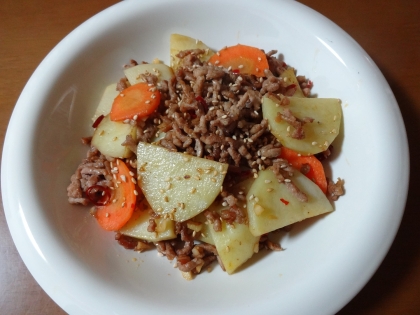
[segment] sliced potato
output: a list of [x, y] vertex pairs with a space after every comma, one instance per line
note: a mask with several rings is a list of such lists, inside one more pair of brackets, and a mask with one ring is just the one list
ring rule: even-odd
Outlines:
[[[211, 226], [207, 221], [206, 217], [204, 215], [202, 211], [201, 213], [191, 219], [193, 222], [197, 222], [202, 224], [200, 229], [196, 234], [195, 238], [200, 241], [203, 242], [214, 245], [214, 241], [212, 237], [211, 232], [210, 230]], [[188, 221], [187, 225], [191, 224]]]
[[92, 121], [96, 121], [97, 118], [102, 115], [106, 116], [110, 113], [114, 99], [118, 96], [119, 93], [116, 88], [117, 84], [113, 83], [114, 84], [111, 84], [106, 87], [104, 92], [98, 105], [94, 115], [92, 118]]
[[295, 84], [296, 86], [296, 91], [293, 96], [294, 97], [305, 97], [297, 79], [295, 73], [295, 69], [291, 67], [282, 72], [280, 76], [288, 85]]
[[178, 34], [171, 34], [170, 39], [170, 54], [171, 60], [170, 64], [174, 70], [179, 66], [179, 58], [175, 56], [181, 51], [185, 50], [198, 49], [202, 49], [206, 51], [203, 55], [199, 56], [199, 59], [203, 62], [207, 61], [215, 52], [206, 45], [201, 41], [190, 37]]
[[173, 69], [164, 64], [158, 63], [154, 63], [150, 64], [140, 64], [136, 66], [125, 69], [124, 73], [131, 85], [146, 81], [142, 78], [142, 74], [146, 74], [149, 73], [154, 75], [158, 77], [158, 82], [165, 80], [169, 81], [174, 75]]
[[[272, 132], [281, 144], [301, 154], [308, 155], [315, 154], [326, 150], [336, 137], [339, 131], [342, 114], [341, 107], [341, 102], [339, 99], [315, 98], [306, 98], [290, 97], [290, 105], [278, 105], [276, 98], [264, 96], [262, 105], [263, 117], [268, 120]], [[303, 125], [305, 136], [303, 139], [296, 139], [291, 137], [291, 133], [296, 129], [287, 122], [279, 117], [277, 113], [284, 113], [285, 109], [289, 109], [295, 117], [302, 120], [308, 118], [313, 119], [313, 122], [308, 122]]]
[[308, 196], [308, 202], [300, 202], [289, 190], [286, 185], [278, 182], [273, 172], [269, 169], [258, 172], [258, 177], [253, 183], [247, 195], [247, 207], [250, 232], [254, 235], [258, 236], [317, 215], [333, 211], [332, 205], [318, 186], [305, 176], [299, 172], [295, 171], [291, 181], [303, 192]]
[[136, 127], [122, 122], [111, 121], [108, 114], [102, 120], [94, 132], [91, 142], [91, 144], [97, 148], [102, 154], [112, 157], [119, 158], [128, 158], [134, 153], [126, 147], [121, 145], [126, 139], [126, 135], [131, 135], [136, 140]]
[[[242, 224], [235, 222], [231, 224], [222, 221], [222, 231], [215, 232], [211, 224], [209, 230], [211, 234], [219, 256], [228, 274], [232, 274], [235, 270], [249, 259], [254, 254], [256, 246], [258, 246], [260, 237], [252, 234], [247, 224]], [[244, 194], [244, 200], [238, 200], [237, 205], [246, 213], [246, 209], [242, 206], [247, 204], [245, 199], [246, 193], [246, 187], [244, 190], [241, 186], [249, 187], [253, 180], [253, 179], [237, 185], [233, 190], [235, 195], [238, 195], [237, 192], [242, 191]], [[222, 201], [215, 201], [209, 209], [220, 212], [229, 208], [228, 206], [223, 206]]]
[[227, 169], [229, 165], [176, 152], [172, 152], [164, 148], [151, 144], [139, 142], [137, 152], [137, 162], [139, 178], [139, 184], [143, 192], [149, 203], [156, 213], [173, 217], [175, 221], [184, 221], [190, 219], [209, 207], [220, 192]]
[[149, 220], [153, 219], [149, 212], [150, 207], [146, 199], [144, 199], [134, 212], [131, 218], [120, 231], [120, 233], [133, 237], [147, 241], [152, 242], [156, 242], [176, 238], [175, 227], [174, 221], [167, 218], [155, 218], [156, 226], [155, 232], [150, 232], [147, 230], [149, 225]]

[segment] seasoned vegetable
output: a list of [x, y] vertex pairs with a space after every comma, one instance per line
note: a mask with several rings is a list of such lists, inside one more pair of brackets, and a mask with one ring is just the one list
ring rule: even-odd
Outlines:
[[179, 67], [179, 63], [180, 59], [176, 55], [182, 51], [198, 49], [204, 50], [204, 54], [200, 55], [199, 59], [204, 62], [208, 60], [214, 53], [208, 46], [201, 41], [184, 35], [176, 34], [171, 34], [170, 39], [170, 54], [171, 60], [170, 64], [173, 69], [177, 69]]
[[267, 59], [265, 53], [261, 50], [257, 48], [249, 46], [238, 44], [239, 45], [224, 48], [214, 55], [209, 59], [209, 63], [210, 63], [227, 68], [230, 68], [234, 71], [238, 71], [238, 73], [251, 74], [260, 77], [265, 76], [264, 70], [268, 69], [268, 64]]
[[254, 235], [258, 236], [317, 215], [333, 211], [332, 207], [325, 195], [316, 184], [296, 170], [292, 178], [294, 185], [302, 192], [306, 194], [308, 201], [304, 202], [300, 201], [290, 189], [283, 183], [279, 183], [272, 170], [268, 169], [259, 172], [257, 178], [252, 185], [247, 195], [247, 208], [250, 232]]
[[290, 103], [287, 105], [280, 105], [280, 101], [276, 98], [272, 96], [264, 96], [262, 107], [264, 118], [268, 120], [272, 132], [282, 145], [304, 155], [312, 155], [327, 150], [330, 145], [339, 133], [342, 112], [341, 111], [341, 102], [337, 99], [309, 98], [305, 98], [289, 97]]
[[139, 142], [137, 152], [137, 161], [139, 180], [139, 184], [147, 200], [156, 213], [168, 216], [176, 221], [184, 221], [193, 217], [209, 207], [220, 192], [227, 169], [228, 165], [221, 163], [180, 153], [170, 151], [164, 148], [155, 145]]
[[114, 100], [110, 114], [110, 119], [113, 121], [122, 121], [128, 119], [136, 120], [147, 116], [154, 112], [159, 105], [160, 99], [160, 94], [156, 87], [152, 86], [147, 83], [142, 82], [131, 86], [123, 90]]
[[122, 143], [126, 140], [126, 136], [129, 135], [134, 139], [136, 139], [136, 133], [137, 127], [130, 124], [126, 124], [122, 122], [115, 121], [111, 121], [107, 114], [101, 121], [94, 132], [91, 142], [91, 144], [104, 154], [111, 157], [118, 158], [127, 158], [133, 155], [133, 152], [129, 150], [126, 146], [122, 146]]
[[110, 200], [112, 200], [106, 205], [97, 207], [96, 213], [95, 215], [100, 226], [106, 230], [116, 231], [122, 228], [128, 221], [131, 217], [136, 204], [135, 186], [131, 179], [132, 177], [128, 168], [122, 160], [117, 159], [113, 166], [117, 168], [116, 179], [114, 179], [114, 186], [113, 193]]

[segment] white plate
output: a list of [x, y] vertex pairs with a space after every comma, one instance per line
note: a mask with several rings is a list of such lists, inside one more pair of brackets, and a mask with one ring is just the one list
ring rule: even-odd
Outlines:
[[[356, 294], [374, 273], [388, 250], [398, 228], [406, 200], [409, 166], [406, 134], [397, 103], [386, 81], [370, 57], [343, 31], [325, 17], [294, 1], [194, 1], [145, 0], [122, 2], [98, 14], [72, 32], [49, 54], [36, 70], [24, 89], [13, 113], [6, 137], [2, 165], [2, 191], [7, 221], [15, 243], [27, 267], [46, 292], [67, 312], [73, 314], [129, 314], [133, 313], [158, 314], [262, 314], [331, 314], [336, 312]], [[328, 171], [334, 178], [345, 178], [346, 195], [337, 202], [335, 213], [301, 223], [289, 234], [282, 235], [281, 242], [286, 251], [259, 255], [237, 273], [229, 276], [217, 268], [189, 282], [185, 281], [171, 263], [152, 252], [141, 254], [125, 250], [113, 240], [113, 234], [102, 231], [84, 208], [67, 205], [66, 190], [71, 174], [86, 151], [78, 139], [91, 133], [90, 119], [104, 87], [122, 76], [121, 66], [131, 58], [149, 61], [156, 57], [169, 61], [169, 34], [177, 32], [201, 39], [213, 48], [242, 43], [266, 49], [279, 49], [287, 62], [315, 83], [313, 91], [321, 97], [338, 97], [343, 101], [344, 127], [341, 137], [335, 145], [336, 153]]]

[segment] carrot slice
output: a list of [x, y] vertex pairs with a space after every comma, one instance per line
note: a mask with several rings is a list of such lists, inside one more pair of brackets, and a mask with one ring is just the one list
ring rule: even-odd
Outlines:
[[309, 167], [307, 171], [304, 175], [310, 179], [319, 186], [321, 190], [325, 193], [327, 192], [327, 182], [323, 166], [321, 162], [313, 155], [307, 156], [299, 156], [297, 152], [285, 147], [282, 147], [281, 150], [280, 158], [286, 159], [294, 168], [300, 171], [304, 167]]
[[160, 94], [153, 85], [151, 86], [147, 83], [141, 82], [124, 89], [114, 100], [110, 114], [110, 119], [113, 121], [119, 121], [127, 119], [139, 118], [145, 117], [151, 114], [159, 106], [160, 100]]
[[135, 185], [131, 179], [130, 171], [126, 165], [122, 160], [117, 159], [114, 166], [118, 168], [118, 173], [116, 173], [116, 179], [114, 179], [114, 190], [109, 202], [105, 206], [96, 206], [96, 217], [99, 224], [103, 229], [110, 231], [116, 231], [123, 227], [131, 217], [136, 204]]
[[252, 74], [256, 76], [261, 77], [265, 76], [264, 71], [269, 68], [267, 59], [265, 53], [261, 50], [255, 47], [238, 44], [239, 45], [227, 47], [221, 50], [210, 58], [208, 62], [213, 64], [227, 68], [231, 67], [232, 70], [242, 74]]

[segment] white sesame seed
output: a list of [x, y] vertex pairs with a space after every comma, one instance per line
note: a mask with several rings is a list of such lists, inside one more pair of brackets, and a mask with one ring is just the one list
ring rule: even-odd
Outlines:
[[127, 179], [125, 175], [120, 175], [120, 177], [123, 182], [127, 182]]
[[313, 143], [312, 141], [312, 145], [314, 145], [314, 146], [318, 144], [318, 143], [314, 141]]
[[284, 182], [289, 183], [291, 182], [291, 180], [286, 178], [285, 180], [284, 178]]
[[238, 68], [241, 69], [245, 66], [242, 65], [239, 65]]

